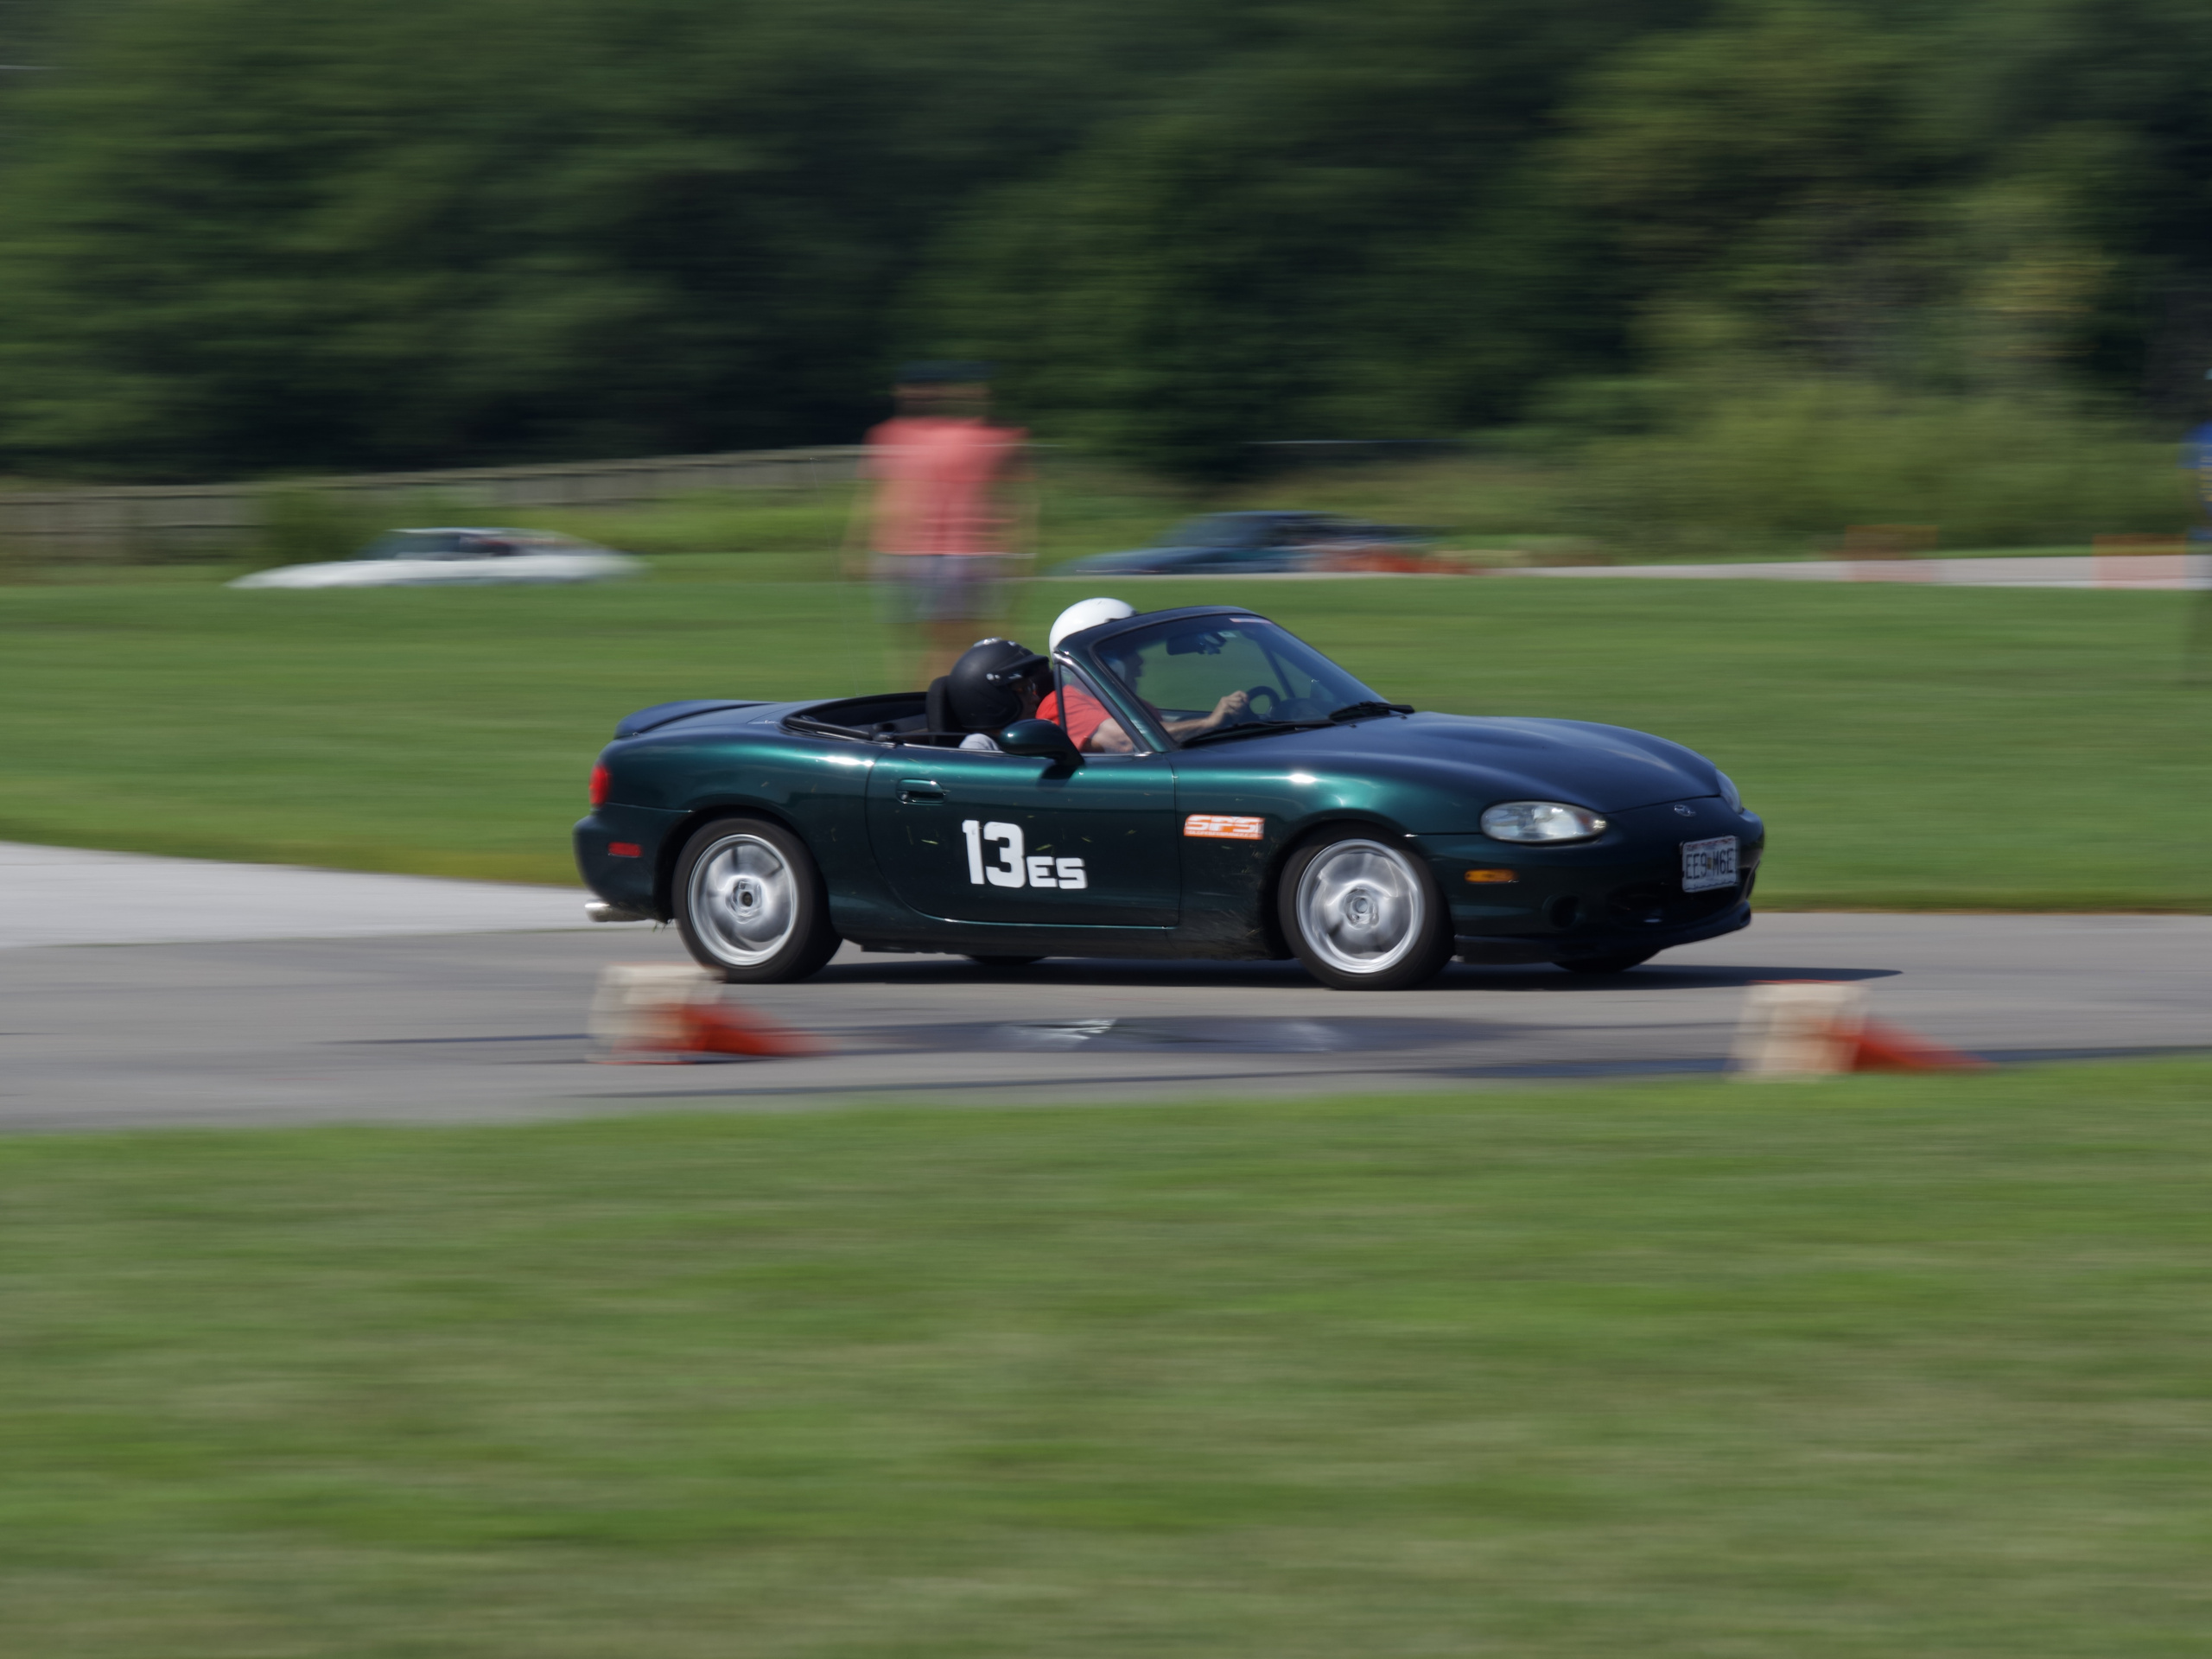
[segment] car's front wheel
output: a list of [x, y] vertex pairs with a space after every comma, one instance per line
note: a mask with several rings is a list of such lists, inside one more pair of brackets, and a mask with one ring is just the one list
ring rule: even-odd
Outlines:
[[730, 817], [709, 823], [691, 836], [678, 861], [673, 884], [676, 918], [683, 940], [695, 960], [730, 983], [774, 982], [804, 978], [825, 964], [842, 942], [829, 920], [826, 894], [818, 870], [803, 842], [783, 826], [753, 817]]
[[1336, 989], [1393, 990], [1416, 987], [1433, 978], [1451, 959], [1453, 944], [1450, 917], [1423, 868], [1402, 849], [1368, 836], [1352, 834], [1317, 840], [1293, 855], [1283, 874], [1277, 903], [1283, 931], [1294, 953], [1317, 979]]

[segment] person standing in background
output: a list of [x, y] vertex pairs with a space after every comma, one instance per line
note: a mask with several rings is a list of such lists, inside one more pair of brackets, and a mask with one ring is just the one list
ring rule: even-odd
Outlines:
[[[2207, 421], [2192, 429], [2183, 443], [2180, 463], [2183, 469], [2190, 473], [2196, 501], [2209, 520], [2212, 522], [2212, 421]], [[2212, 540], [2212, 525], [2200, 524], [2190, 528], [2187, 537], [2199, 552]], [[2208, 371], [2205, 379], [2212, 383], [2212, 371]]]
[[[2196, 594], [2185, 633], [2183, 651], [2183, 679], [2198, 684], [2212, 677], [2212, 420], [2193, 428], [2182, 446], [2181, 467], [2191, 474], [2194, 495], [2208, 522], [2192, 525], [2187, 532], [2184, 583]], [[2212, 371], [2207, 371], [2205, 380], [2212, 383]]]
[[943, 673], [1004, 608], [1010, 582], [1023, 573], [1033, 554], [1035, 507], [1033, 480], [1025, 455], [1026, 432], [988, 424], [988, 365], [932, 361], [906, 365], [895, 390], [898, 413], [870, 431], [846, 544], [849, 573], [864, 532], [870, 550], [867, 569], [877, 587], [884, 620], [912, 643], [905, 652], [894, 644], [893, 675], [912, 671], [918, 684]]

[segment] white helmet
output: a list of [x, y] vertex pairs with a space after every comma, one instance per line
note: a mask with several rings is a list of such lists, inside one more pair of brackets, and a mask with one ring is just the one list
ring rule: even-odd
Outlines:
[[1056, 651], [1065, 637], [1110, 621], [1130, 618], [1137, 613], [1131, 606], [1117, 599], [1100, 597], [1084, 600], [1066, 608], [1052, 624], [1048, 639], [1048, 651]]

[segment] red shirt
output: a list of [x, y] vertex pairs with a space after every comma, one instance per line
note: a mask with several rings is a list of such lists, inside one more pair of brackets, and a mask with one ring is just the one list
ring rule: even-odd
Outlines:
[[1102, 725], [1115, 717], [1096, 697], [1080, 687], [1071, 684], [1065, 687], [1066, 717], [1062, 717], [1062, 693], [1057, 690], [1042, 700], [1034, 717], [1062, 724], [1074, 745], [1081, 750]]
[[895, 555], [975, 555], [1001, 550], [1003, 528], [991, 499], [991, 484], [1019, 455], [1027, 434], [1020, 429], [993, 427], [976, 420], [928, 416], [893, 418], [869, 432], [864, 474], [879, 484], [874, 515], [874, 546], [879, 552]]

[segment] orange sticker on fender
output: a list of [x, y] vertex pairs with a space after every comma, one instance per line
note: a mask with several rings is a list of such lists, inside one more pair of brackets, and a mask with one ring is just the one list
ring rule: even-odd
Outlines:
[[1203, 814], [1195, 813], [1188, 816], [1185, 822], [1183, 833], [1187, 837], [1258, 840], [1263, 836], [1264, 818], [1258, 817]]

